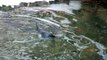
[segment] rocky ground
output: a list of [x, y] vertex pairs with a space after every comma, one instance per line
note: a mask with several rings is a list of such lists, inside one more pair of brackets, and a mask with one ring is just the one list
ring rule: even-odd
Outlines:
[[[101, 44], [89, 36], [87, 34], [85, 37], [86, 32], [84, 27], [85, 25], [84, 25], [80, 25], [84, 23], [79, 23], [82, 21], [79, 21], [80, 16], [78, 16], [79, 14], [76, 15], [76, 13], [74, 14], [69, 13], [64, 11], [66, 10], [59, 11], [51, 9], [41, 9], [35, 8], [31, 7], [33, 8], [19, 8], [11, 12], [0, 12], [0, 59], [3, 60], [106, 60], [107, 56], [106, 51], [105, 52], [106, 48]], [[41, 35], [36, 31], [36, 24], [37, 24], [43, 29], [47, 31], [51, 32], [58, 37], [55, 38], [51, 38], [45, 39], [39, 36]], [[87, 15], [86, 13], [85, 17]], [[87, 31], [88, 29], [88, 28], [86, 29]], [[64, 6], [66, 6], [65, 4]], [[83, 33], [85, 34], [82, 34]], [[89, 37], [86, 37], [87, 36]]]

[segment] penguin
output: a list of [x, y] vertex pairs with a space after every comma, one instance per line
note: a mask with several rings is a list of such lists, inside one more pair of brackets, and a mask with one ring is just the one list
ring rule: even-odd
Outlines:
[[39, 28], [39, 27], [36, 23], [36, 31], [40, 34], [42, 38], [55, 38], [55, 35], [49, 32], [44, 30], [44, 29]]

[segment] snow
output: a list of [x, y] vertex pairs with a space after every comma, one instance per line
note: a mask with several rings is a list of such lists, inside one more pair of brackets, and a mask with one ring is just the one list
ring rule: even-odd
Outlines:
[[40, 10], [40, 7], [23, 7], [20, 9], [27, 11], [31, 11], [36, 12]]
[[13, 16], [24, 17], [29, 17], [31, 16], [25, 15], [11, 15]]
[[72, 20], [76, 22], [79, 21], [77, 19], [73, 18]]
[[81, 1], [70, 1], [69, 8], [73, 10], [79, 10], [81, 7]]
[[61, 23], [64, 24], [70, 24], [71, 22], [67, 19], [63, 20], [61, 20]]
[[54, 5], [50, 5], [49, 7], [32, 7], [34, 8], [26, 7], [22, 8], [22, 10], [31, 11], [37, 12], [38, 11], [45, 10], [49, 10], [58, 11], [62, 11], [69, 14], [73, 14], [73, 12], [68, 8], [70, 7], [65, 4], [52, 4]]
[[[33, 18], [44, 22], [52, 24], [56, 26], [60, 27], [60, 25], [56, 23], [52, 22], [48, 20], [36, 17], [31, 17]], [[24, 15], [15, 15], [13, 16], [24, 17], [30, 17], [32, 16]]]
[[39, 18], [36, 17], [36, 19], [49, 23], [57, 26], [60, 27], [60, 25], [58, 24], [45, 19]]
[[0, 14], [4, 12], [0, 11]]
[[43, 10], [51, 10], [58, 11], [62, 11], [68, 14], [73, 14], [72, 10], [79, 10], [81, 7], [81, 2], [79, 1], [71, 1], [69, 5], [63, 3], [59, 4], [54, 4], [44, 7], [32, 7], [34, 8], [26, 7], [22, 8], [23, 10], [32, 11], [37, 11], [40, 10], [38, 11]]
[[81, 7], [81, 2], [79, 1], [71, 1], [69, 5], [63, 3], [59, 4], [54, 4], [50, 5], [47, 9], [53, 10], [56, 11], [63, 11], [69, 14], [73, 14], [72, 10], [79, 10]]
[[63, 11], [70, 14], [73, 14], [72, 11], [70, 11], [69, 5], [65, 4], [54, 4], [50, 5], [47, 9], [57, 11]]

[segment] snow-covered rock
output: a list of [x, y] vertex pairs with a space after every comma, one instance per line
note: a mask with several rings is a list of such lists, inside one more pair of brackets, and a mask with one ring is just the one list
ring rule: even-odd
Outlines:
[[72, 10], [79, 10], [81, 8], [81, 4], [80, 1], [71, 1], [69, 5], [63, 3], [59, 4], [54, 4], [44, 7], [23, 7], [22, 10], [31, 11], [38, 12], [36, 11], [45, 10], [51, 10], [58, 11], [62, 11], [68, 14], [73, 14]]
[[69, 14], [73, 14], [69, 7], [69, 5], [65, 4], [54, 4], [50, 5], [47, 9], [48, 9], [56, 11], [63, 11]]

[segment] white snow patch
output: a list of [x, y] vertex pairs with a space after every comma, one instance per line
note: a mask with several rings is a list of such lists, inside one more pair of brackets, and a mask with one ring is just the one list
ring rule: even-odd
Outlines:
[[57, 11], [63, 11], [69, 14], [73, 14], [69, 7], [69, 5], [65, 4], [53, 4], [48, 7], [47, 8], [47, 9]]
[[54, 4], [44, 7], [24, 7], [21, 9], [28, 11], [34, 11], [34, 12], [42, 10], [51, 10], [58, 11], [62, 11], [69, 14], [73, 14], [72, 10], [79, 10], [81, 7], [81, 2], [79, 1], [71, 1], [69, 5], [63, 3], [61, 4]]
[[23, 17], [29, 17], [31, 16], [25, 15], [13, 15], [11, 16]]
[[61, 23], [64, 24], [70, 24], [71, 22], [67, 19], [63, 20], [61, 20]]
[[57, 26], [60, 27], [60, 25], [58, 24], [45, 19], [39, 18], [36, 17], [36, 19], [49, 23]]
[[76, 22], [79, 21], [77, 19], [73, 18], [72, 20]]
[[72, 10], [79, 10], [81, 7], [81, 1], [70, 1], [69, 8]]
[[[52, 24], [56, 26], [60, 27], [60, 25], [54, 22], [44, 19], [36, 17], [31, 17], [33, 18], [44, 22]], [[16, 15], [14, 16], [25, 17], [30, 17], [32, 16], [24, 15]]]
[[40, 10], [42, 8], [38, 7], [23, 7], [20, 9], [27, 11], [31, 11], [36, 12]]

